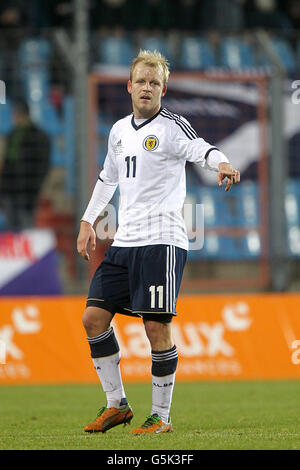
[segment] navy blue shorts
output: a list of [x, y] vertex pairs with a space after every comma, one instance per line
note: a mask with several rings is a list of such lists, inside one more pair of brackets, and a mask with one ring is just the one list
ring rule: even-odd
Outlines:
[[176, 303], [187, 255], [187, 251], [178, 247], [169, 245], [150, 245], [138, 247], [122, 247], [110, 246], [105, 253], [105, 258], [98, 267], [91, 282], [86, 306], [96, 306], [107, 310], [113, 314], [118, 313], [165, 322], [170, 322], [173, 316], [177, 314], [176, 309]]

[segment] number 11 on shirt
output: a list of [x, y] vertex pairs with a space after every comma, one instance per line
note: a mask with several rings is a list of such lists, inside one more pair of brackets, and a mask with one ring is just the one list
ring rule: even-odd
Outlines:
[[[135, 177], [136, 175], [136, 156], [132, 156], [131, 159], [133, 168], [132, 171], [132, 177]], [[131, 167], [130, 162], [130, 156], [126, 156], [125, 159], [125, 160], [127, 164], [127, 172], [126, 177], [130, 177], [130, 171]]]

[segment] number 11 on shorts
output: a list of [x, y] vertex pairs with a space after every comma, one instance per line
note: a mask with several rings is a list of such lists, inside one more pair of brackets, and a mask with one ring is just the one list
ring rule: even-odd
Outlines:
[[156, 306], [156, 292], [158, 295], [158, 308], [163, 308], [163, 285], [160, 285], [158, 286], [153, 285], [149, 287], [149, 289], [151, 296], [151, 308], [155, 308]]

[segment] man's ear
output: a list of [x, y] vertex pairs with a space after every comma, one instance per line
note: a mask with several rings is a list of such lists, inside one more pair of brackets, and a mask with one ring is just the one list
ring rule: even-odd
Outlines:
[[127, 85], [127, 90], [129, 94], [131, 94], [132, 88], [131, 80], [128, 80]]
[[162, 91], [162, 97], [165, 96], [165, 95], [167, 91], [167, 85], [165, 84]]

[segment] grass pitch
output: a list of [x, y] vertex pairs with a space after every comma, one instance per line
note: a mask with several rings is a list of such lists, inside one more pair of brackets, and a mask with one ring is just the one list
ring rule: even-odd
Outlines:
[[83, 432], [84, 425], [94, 419], [98, 408], [106, 403], [100, 385], [5, 386], [0, 386], [0, 418], [1, 422], [0, 449], [14, 450], [19, 449], [46, 450], [98, 450], [102, 449], [113, 450], [157, 450], [162, 449], [173, 450], [239, 450], [300, 449], [300, 381], [266, 382], [219, 382], [176, 383], [171, 414], [174, 429], [174, 433], [146, 436], [131, 436], [128, 431], [143, 423], [150, 411], [151, 401], [151, 384], [126, 384], [126, 390], [128, 399], [133, 408], [134, 418], [130, 426], [117, 426], [106, 433], [87, 434]]

